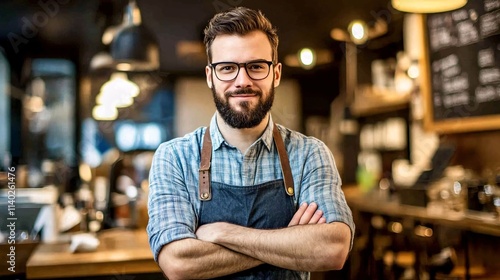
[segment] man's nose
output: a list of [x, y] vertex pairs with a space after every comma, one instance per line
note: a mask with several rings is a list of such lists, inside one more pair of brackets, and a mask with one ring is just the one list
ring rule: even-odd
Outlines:
[[251, 86], [252, 82], [252, 80], [249, 76], [246, 70], [245, 66], [238, 66], [240, 67], [239, 72], [234, 81], [236, 86], [239, 87], [246, 87]]

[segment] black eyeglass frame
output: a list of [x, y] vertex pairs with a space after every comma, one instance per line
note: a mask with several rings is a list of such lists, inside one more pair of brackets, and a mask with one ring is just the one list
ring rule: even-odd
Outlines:
[[[254, 60], [249, 62], [239, 63], [235, 62], [227, 61], [212, 63], [209, 64], [215, 74], [216, 77], [221, 81], [226, 82], [235, 80], [238, 77], [241, 67], [245, 67], [244, 68], [247, 74], [252, 80], [257, 80], [255, 81], [266, 79], [269, 75], [271, 71], [271, 66], [272, 66], [276, 65], [271, 61], [263, 60]], [[215, 69], [216, 66], [222, 64], [234, 64], [238, 66], [238, 69], [234, 78], [226, 80], [223, 80], [218, 77], [217, 72]], [[248, 71], [247, 66], [248, 64], [252, 64], [253, 63], [264, 63], [268, 65], [269, 67], [268, 72], [265, 77], [258, 79], [256, 79], [252, 78]]]

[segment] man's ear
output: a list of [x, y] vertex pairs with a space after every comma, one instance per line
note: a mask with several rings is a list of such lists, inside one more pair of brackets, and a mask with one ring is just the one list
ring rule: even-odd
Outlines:
[[212, 69], [208, 66], [207, 65], [205, 69], [206, 77], [207, 84], [209, 88], [212, 88], [212, 75], [211, 71]]
[[274, 74], [274, 87], [278, 87], [280, 83], [281, 77], [282, 65], [281, 63], [277, 63], [273, 68]]

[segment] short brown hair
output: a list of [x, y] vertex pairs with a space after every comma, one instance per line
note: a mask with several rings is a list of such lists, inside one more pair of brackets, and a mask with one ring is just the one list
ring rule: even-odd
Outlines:
[[211, 50], [211, 46], [216, 36], [225, 34], [229, 35], [234, 34], [244, 35], [252, 31], [259, 30], [266, 34], [272, 47], [272, 60], [275, 65], [278, 61], [278, 52], [277, 50], [279, 41], [276, 28], [272, 26], [271, 22], [263, 14], [259, 9], [258, 11], [243, 7], [237, 7], [230, 10], [216, 14], [209, 22], [207, 26], [204, 30], [204, 42], [209, 62], [212, 62]]

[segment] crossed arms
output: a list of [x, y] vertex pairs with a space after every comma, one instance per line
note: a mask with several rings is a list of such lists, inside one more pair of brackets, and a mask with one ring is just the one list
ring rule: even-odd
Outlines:
[[204, 279], [217, 277], [238, 272], [266, 263], [283, 268], [300, 271], [320, 271], [341, 269], [347, 257], [349, 250], [351, 234], [349, 226], [343, 223], [335, 222], [327, 224], [322, 212], [315, 203], [308, 204], [303, 203], [294, 215], [287, 228], [268, 230], [255, 229], [222, 222], [207, 224], [199, 227], [196, 232], [197, 238], [186, 238], [169, 243], [162, 248], [158, 257], [158, 263], [165, 274], [170, 280], [181, 279]]

